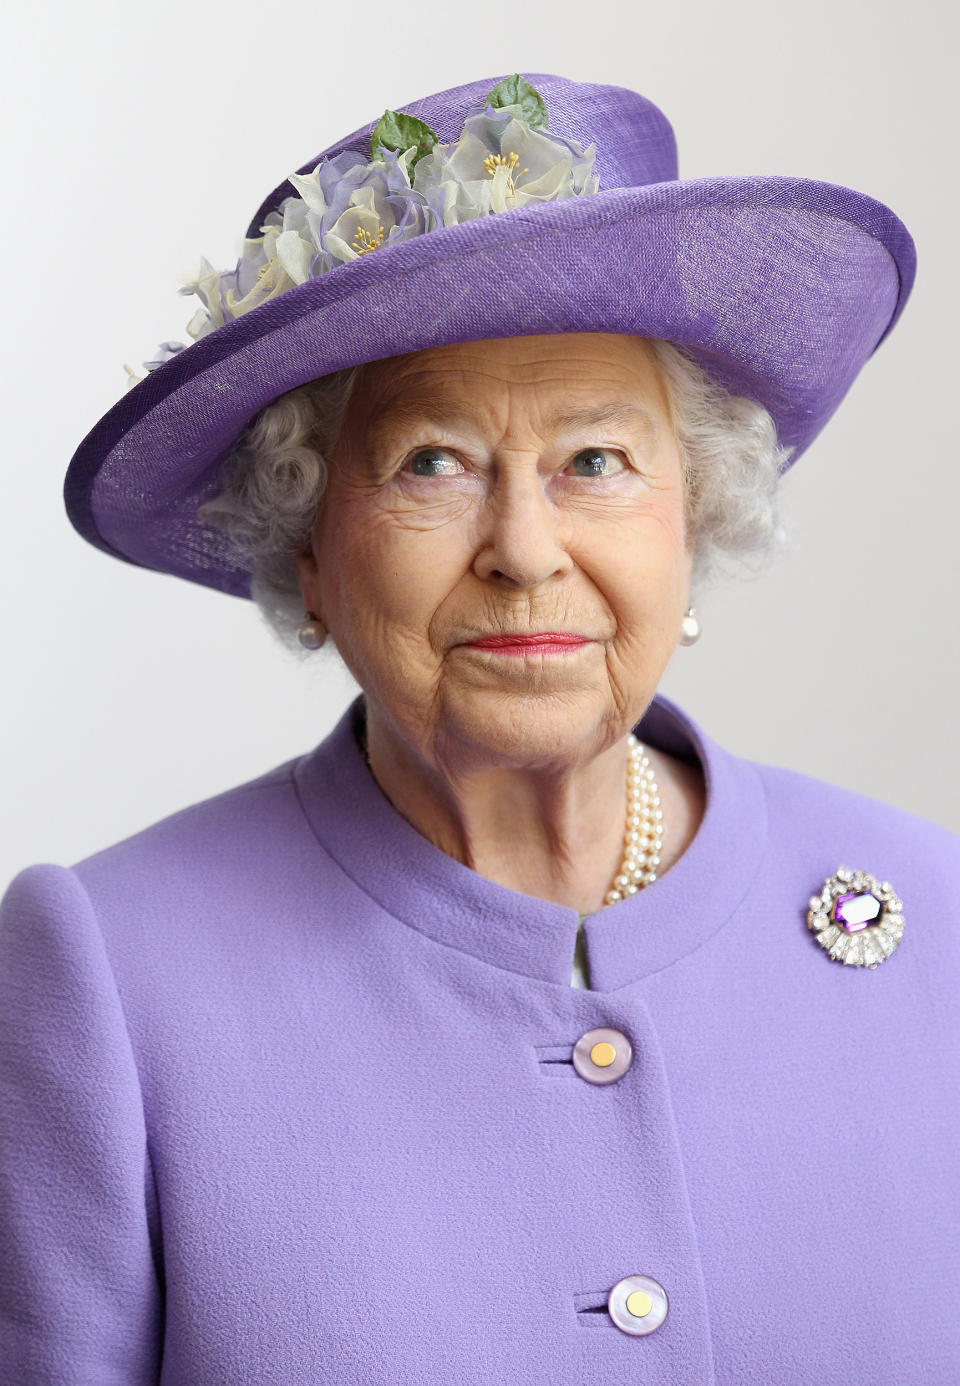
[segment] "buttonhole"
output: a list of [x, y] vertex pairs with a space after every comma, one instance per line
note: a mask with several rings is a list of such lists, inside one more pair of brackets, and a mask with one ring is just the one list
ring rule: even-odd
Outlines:
[[548, 1045], [534, 1046], [536, 1056], [541, 1072], [545, 1077], [554, 1078], [561, 1077], [574, 1071], [572, 1059], [573, 1049], [572, 1043], [562, 1045]]
[[573, 1295], [577, 1326], [581, 1328], [596, 1328], [609, 1327], [619, 1331], [609, 1314], [608, 1303], [609, 1292], [602, 1291]]

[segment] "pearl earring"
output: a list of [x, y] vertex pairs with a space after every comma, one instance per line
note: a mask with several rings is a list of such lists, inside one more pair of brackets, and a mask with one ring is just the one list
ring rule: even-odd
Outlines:
[[313, 612], [308, 610], [305, 614], [307, 618], [300, 627], [298, 631], [298, 637], [302, 645], [309, 650], [316, 650], [324, 644], [327, 632], [323, 625]]
[[680, 643], [685, 646], [693, 645], [699, 638], [701, 633], [701, 624], [695, 613], [695, 607], [689, 606], [682, 622]]

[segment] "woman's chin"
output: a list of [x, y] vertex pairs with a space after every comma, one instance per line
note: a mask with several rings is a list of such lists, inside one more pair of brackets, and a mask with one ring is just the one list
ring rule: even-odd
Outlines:
[[595, 753], [607, 742], [611, 716], [616, 714], [608, 691], [582, 687], [551, 691], [543, 688], [482, 690], [473, 688], [450, 689], [443, 700], [443, 720], [448, 737], [494, 765], [523, 765]]

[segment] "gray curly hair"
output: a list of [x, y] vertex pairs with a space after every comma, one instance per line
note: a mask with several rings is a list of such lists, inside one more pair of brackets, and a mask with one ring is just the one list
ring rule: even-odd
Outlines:
[[[286, 647], [304, 653], [296, 635], [305, 615], [293, 555], [307, 550], [328, 477], [328, 458], [335, 448], [362, 366], [355, 366], [319, 378], [288, 391], [263, 408], [247, 427], [222, 464], [220, 493], [197, 508], [202, 521], [224, 531], [250, 562], [252, 595], [269, 627]], [[732, 395], [709, 378], [675, 343], [648, 338], [661, 369], [684, 472], [686, 522], [694, 537], [691, 600], [722, 578], [746, 571], [756, 575], [785, 547], [786, 535], [778, 516], [778, 477], [794, 449], [778, 444], [774, 422], [765, 407], [745, 397]]]

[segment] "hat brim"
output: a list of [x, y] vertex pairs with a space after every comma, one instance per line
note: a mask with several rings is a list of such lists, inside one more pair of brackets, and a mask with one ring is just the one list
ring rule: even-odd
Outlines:
[[65, 477], [64, 498], [70, 521], [84, 538], [116, 558], [249, 598], [250, 569], [225, 534], [197, 519], [196, 507], [219, 490], [218, 464], [262, 406], [296, 385], [352, 365], [443, 344], [546, 333], [606, 332], [659, 337], [678, 343], [718, 384], [765, 405], [795, 463], [833, 414], [865, 362], [892, 330], [913, 287], [915, 243], [899, 218], [878, 200], [838, 185], [794, 177], [713, 177], [622, 188], [496, 213], [390, 244], [298, 285], [202, 338], [152, 371], [101, 418], [76, 450]]

